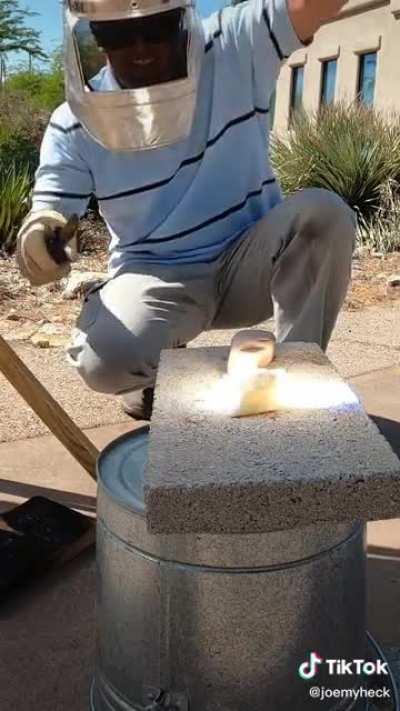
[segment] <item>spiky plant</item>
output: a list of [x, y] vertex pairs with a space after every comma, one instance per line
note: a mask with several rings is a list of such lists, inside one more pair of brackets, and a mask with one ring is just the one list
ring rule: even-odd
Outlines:
[[272, 159], [285, 193], [291, 193], [301, 188], [314, 187], [326, 188], [339, 194], [365, 221], [369, 220], [380, 206], [382, 192], [390, 182], [400, 182], [400, 122], [398, 117], [381, 115], [358, 104], [347, 105], [342, 103], [327, 108], [317, 114], [310, 116], [302, 114], [295, 118], [287, 138], [273, 135], [271, 149]]
[[396, 183], [390, 183], [382, 190], [380, 205], [373, 215], [369, 220], [360, 219], [358, 240], [360, 245], [372, 251], [386, 254], [400, 250], [400, 186]]
[[7, 253], [12, 253], [15, 248], [17, 234], [23, 219], [28, 212], [32, 182], [28, 165], [26, 168], [17, 168], [15, 164], [11, 164], [8, 168], [3, 168], [0, 172], [0, 249]]

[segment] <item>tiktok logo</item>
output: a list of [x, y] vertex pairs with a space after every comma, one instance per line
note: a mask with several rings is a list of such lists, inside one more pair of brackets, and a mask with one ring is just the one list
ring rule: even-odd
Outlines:
[[299, 675], [302, 679], [307, 680], [312, 679], [316, 675], [318, 666], [323, 663], [323, 660], [317, 653], [313, 652], [310, 655], [310, 660], [303, 663], [299, 666]]

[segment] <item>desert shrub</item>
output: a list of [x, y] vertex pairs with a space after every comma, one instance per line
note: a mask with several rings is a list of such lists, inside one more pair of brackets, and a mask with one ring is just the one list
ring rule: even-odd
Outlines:
[[35, 171], [39, 163], [40, 144], [52, 110], [64, 100], [64, 91], [61, 53], [54, 53], [49, 70], [43, 71], [28, 71], [21, 69], [10, 74], [0, 89], [1, 93], [0, 106], [0, 250], [12, 252], [15, 246], [15, 239], [22, 220], [29, 208], [30, 193]]
[[374, 252], [386, 253], [400, 250], [400, 192], [399, 185], [395, 183], [389, 183], [382, 191], [380, 205], [371, 217], [367, 220], [360, 219], [358, 240], [360, 245]]
[[28, 166], [32, 175], [38, 164], [40, 145], [48, 118], [47, 112], [34, 110], [31, 103], [27, 97], [17, 92], [3, 91], [0, 103], [0, 172], [7, 169], [12, 163], [21, 168]]
[[6, 91], [13, 94], [18, 94], [27, 98], [34, 111], [46, 112], [49, 114], [59, 105], [65, 100], [64, 83], [64, 75], [62, 66], [53, 62], [51, 70], [45, 71], [35, 71], [19, 70], [10, 75], [5, 84]]
[[0, 171], [0, 249], [5, 252], [10, 253], [15, 250], [16, 237], [23, 220], [29, 209], [30, 195], [32, 184], [32, 180], [29, 167], [22, 168], [13, 163]]
[[294, 118], [288, 137], [273, 136], [271, 148], [272, 159], [285, 193], [291, 193], [301, 188], [314, 187], [325, 188], [336, 192], [355, 210], [365, 225], [380, 208], [382, 195], [389, 185], [400, 184], [400, 122], [398, 117], [392, 116], [386, 117], [358, 104], [337, 104], [311, 116], [301, 114]]

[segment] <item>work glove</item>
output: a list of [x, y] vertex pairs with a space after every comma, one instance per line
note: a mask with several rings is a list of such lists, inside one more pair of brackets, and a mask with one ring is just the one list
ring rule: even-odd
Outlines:
[[48, 210], [41, 210], [29, 214], [25, 220], [17, 236], [17, 262], [21, 272], [34, 286], [39, 286], [59, 280], [68, 275], [71, 269], [71, 262], [77, 258], [77, 239], [76, 234], [79, 221], [78, 217], [74, 215], [68, 219], [56, 211]]

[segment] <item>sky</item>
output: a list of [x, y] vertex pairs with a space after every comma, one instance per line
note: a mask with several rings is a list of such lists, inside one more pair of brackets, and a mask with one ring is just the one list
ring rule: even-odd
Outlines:
[[[20, 0], [19, 4], [21, 8], [25, 7], [32, 11], [39, 13], [37, 17], [33, 17], [29, 19], [29, 25], [40, 31], [42, 45], [46, 53], [50, 52], [60, 45], [62, 38], [62, 28], [60, 4], [59, 0]], [[200, 13], [204, 17], [228, 3], [223, 0], [197, 0]]]

